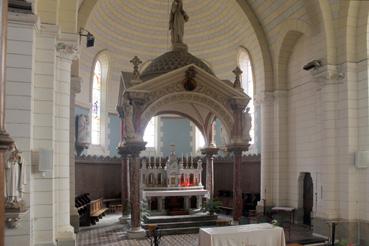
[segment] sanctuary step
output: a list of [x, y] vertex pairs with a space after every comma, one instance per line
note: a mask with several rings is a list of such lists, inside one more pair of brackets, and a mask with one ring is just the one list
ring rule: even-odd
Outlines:
[[167, 216], [144, 216], [144, 221], [143, 228], [146, 229], [148, 224], [157, 224], [160, 231], [162, 235], [183, 234], [198, 233], [200, 227], [207, 227], [216, 226], [217, 219], [217, 215], [210, 215], [201, 213], [199, 214], [189, 215]]

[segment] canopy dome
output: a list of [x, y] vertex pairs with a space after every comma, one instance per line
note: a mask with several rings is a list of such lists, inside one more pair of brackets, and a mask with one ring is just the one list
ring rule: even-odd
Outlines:
[[185, 49], [174, 49], [174, 50], [167, 52], [160, 56], [154, 59], [144, 70], [141, 74], [140, 78], [144, 81], [146, 81], [169, 72], [188, 65], [193, 64], [199, 67], [204, 70], [210, 74], [214, 75], [213, 71], [200, 59], [196, 57], [191, 54]]

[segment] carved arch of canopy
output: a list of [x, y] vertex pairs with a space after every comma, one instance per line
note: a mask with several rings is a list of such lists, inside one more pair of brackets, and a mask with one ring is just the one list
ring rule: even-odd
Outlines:
[[[121, 116], [124, 115], [122, 104], [124, 100], [129, 100], [134, 108], [134, 118], [136, 133], [142, 140], [144, 130], [150, 119], [154, 116], [170, 112], [176, 114], [183, 116], [191, 120], [200, 130], [204, 135], [206, 143], [208, 144], [212, 124], [215, 119], [219, 119], [222, 123], [229, 141], [236, 135], [242, 135], [242, 132], [235, 132], [235, 123], [239, 120], [236, 115], [241, 109], [246, 107], [250, 99], [241, 89], [233, 88], [233, 83], [226, 81], [222, 81], [210, 74], [195, 65], [188, 65], [148, 81], [132, 83], [129, 76], [122, 74], [121, 86], [117, 108]], [[190, 90], [186, 89], [185, 83], [190, 79], [195, 86]], [[193, 73], [192, 77], [188, 79], [188, 71]]]

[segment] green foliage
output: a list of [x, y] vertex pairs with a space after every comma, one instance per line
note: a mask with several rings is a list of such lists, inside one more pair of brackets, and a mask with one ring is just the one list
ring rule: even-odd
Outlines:
[[205, 211], [211, 213], [209, 214], [213, 214], [216, 213], [220, 211], [220, 207], [222, 204], [222, 202], [218, 200], [212, 199], [210, 199], [206, 201], [204, 206], [203, 209]]

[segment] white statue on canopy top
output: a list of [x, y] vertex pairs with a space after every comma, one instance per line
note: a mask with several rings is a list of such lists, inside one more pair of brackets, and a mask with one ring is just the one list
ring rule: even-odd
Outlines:
[[189, 19], [188, 15], [186, 13], [183, 8], [183, 4], [182, 0], [174, 0], [172, 4], [170, 15], [169, 28], [170, 31], [171, 29], [171, 40], [173, 45], [178, 44], [182, 44], [183, 42], [184, 30], [184, 25]]

